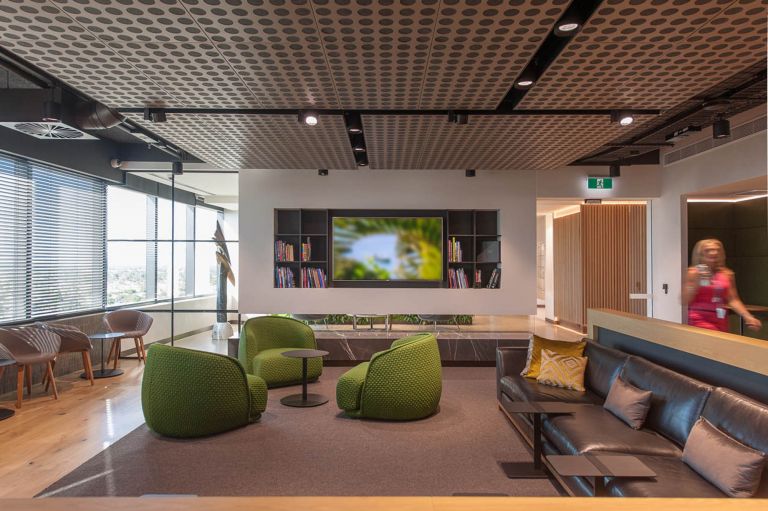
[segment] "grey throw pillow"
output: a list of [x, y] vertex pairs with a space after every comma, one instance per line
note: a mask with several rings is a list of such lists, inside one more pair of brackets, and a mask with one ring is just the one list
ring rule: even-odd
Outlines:
[[684, 447], [682, 460], [706, 480], [731, 497], [752, 497], [758, 488], [766, 459], [766, 454], [742, 444], [718, 429], [701, 416], [694, 425]]
[[638, 430], [642, 427], [651, 405], [651, 400], [652, 392], [640, 389], [624, 381], [618, 376], [614, 381], [604, 402], [603, 407], [634, 429]]

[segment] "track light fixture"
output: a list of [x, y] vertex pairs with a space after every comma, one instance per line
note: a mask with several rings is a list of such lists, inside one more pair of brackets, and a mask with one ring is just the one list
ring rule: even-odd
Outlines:
[[348, 132], [352, 134], [358, 134], [363, 133], [363, 128], [360, 114], [356, 113], [348, 113], [344, 115], [345, 121]]
[[319, 117], [317, 113], [309, 111], [303, 111], [298, 114], [298, 121], [309, 126], [316, 126], [318, 123]]
[[329, 172], [328, 169], [318, 169], [318, 175], [321, 176], [328, 176]]
[[533, 63], [529, 63], [528, 65], [516, 80], [514, 84], [514, 88], [524, 90], [528, 89], [533, 86], [538, 78], [538, 71], [536, 65]]
[[634, 121], [634, 116], [632, 112], [624, 110], [616, 110], [611, 112], [611, 122], [616, 122], [623, 126], [627, 126], [631, 125]]
[[363, 154], [361, 158], [356, 158], [356, 160], [357, 166], [362, 167], [368, 166], [368, 160], [367, 156]]
[[716, 139], [721, 139], [730, 137], [731, 133], [730, 121], [722, 114], [717, 117], [712, 126], [713, 138]]
[[556, 36], [563, 37], [569, 37], [577, 33], [581, 25], [581, 21], [576, 19], [575, 17], [571, 18], [564, 18], [556, 25], [554, 32]]
[[180, 161], [176, 161], [172, 162], [172, 173], [175, 175], [182, 175], [183, 173], [183, 163]]
[[167, 121], [165, 110], [160, 108], [145, 108], [143, 114], [143, 119], [150, 122], [155, 123], [161, 123]]
[[621, 168], [620, 164], [616, 163], [615, 164], [611, 164], [609, 167], [609, 177], [620, 177], [621, 169]]
[[469, 115], [465, 113], [458, 113], [454, 111], [448, 111], [448, 122], [457, 124], [464, 125], [468, 124]]
[[50, 101], [45, 101], [43, 105], [43, 115], [41, 120], [44, 122], [61, 122], [61, 103], [52, 100]]
[[474, 169], [466, 169], [465, 172], [465, 176], [468, 177], [475, 177], [476, 175], [476, 170]]

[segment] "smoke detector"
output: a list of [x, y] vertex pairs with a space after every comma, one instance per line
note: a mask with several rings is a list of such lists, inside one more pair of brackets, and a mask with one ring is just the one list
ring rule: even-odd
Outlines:
[[0, 125], [39, 139], [50, 140], [99, 140], [97, 138], [69, 125], [59, 122], [0, 122]]

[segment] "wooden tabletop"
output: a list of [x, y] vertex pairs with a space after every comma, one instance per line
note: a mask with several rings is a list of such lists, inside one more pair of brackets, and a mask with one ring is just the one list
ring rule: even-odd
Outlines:
[[0, 499], [0, 509], [7, 511], [58, 511], [64, 509], [71, 511], [175, 511], [357, 511], [363, 509], [367, 511], [510, 511], [518, 510], [557, 511], [646, 511], [650, 509], [657, 511], [763, 511], [766, 501], [758, 499], [688, 499], [614, 498], [515, 497], [205, 497], [201, 498], [179, 497], [147, 498], [90, 498]]

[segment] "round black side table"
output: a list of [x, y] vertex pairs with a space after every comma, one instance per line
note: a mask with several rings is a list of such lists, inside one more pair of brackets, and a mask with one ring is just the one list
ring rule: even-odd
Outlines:
[[321, 405], [327, 403], [329, 399], [324, 396], [319, 394], [307, 393], [308, 367], [308, 359], [313, 358], [322, 357], [330, 353], [326, 351], [313, 349], [291, 350], [281, 354], [289, 358], [302, 358], [302, 393], [290, 395], [282, 398], [281, 402], [283, 405], [295, 407], [312, 407]]
[[[0, 421], [7, 419], [15, 415], [15, 411], [10, 409], [0, 408]], [[0, 369], [11, 365], [15, 365], [15, 361], [8, 359], [0, 359]]]
[[[101, 363], [101, 369], [93, 371], [93, 376], [95, 379], [115, 377], [123, 374], [123, 369], [109, 369], [105, 367], [103, 353], [104, 355], [104, 343], [107, 341], [120, 342], [121, 338], [125, 337], [125, 333], [121, 332], [108, 332], [106, 333], [100, 333], [88, 335], [89, 339], [94, 340], [101, 341], [102, 345], [100, 361]], [[79, 376], [84, 379], [88, 379], [87, 373], [83, 373]], [[119, 357], [119, 352], [117, 356]]]

